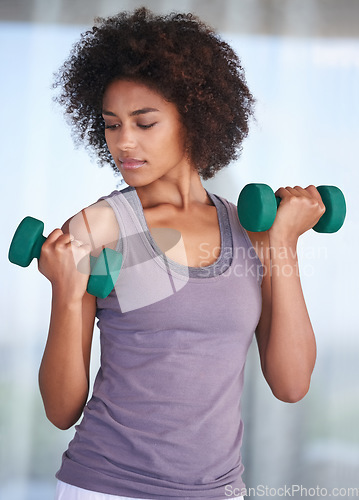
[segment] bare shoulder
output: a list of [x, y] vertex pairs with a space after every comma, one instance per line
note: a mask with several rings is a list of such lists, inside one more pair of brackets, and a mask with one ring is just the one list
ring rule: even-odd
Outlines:
[[78, 240], [90, 245], [92, 249], [92, 254], [96, 256], [101, 251], [103, 246], [110, 248], [116, 248], [117, 243], [120, 236], [119, 228], [116, 217], [113, 210], [105, 200], [101, 200], [83, 209], [65, 222], [62, 227], [62, 231], [70, 233]]

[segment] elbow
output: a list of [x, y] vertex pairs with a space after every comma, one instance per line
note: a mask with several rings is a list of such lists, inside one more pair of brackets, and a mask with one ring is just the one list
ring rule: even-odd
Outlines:
[[296, 386], [278, 389], [271, 388], [274, 396], [279, 400], [286, 403], [296, 403], [302, 400], [306, 395], [308, 393], [310, 384], [300, 386]]
[[53, 394], [54, 391], [50, 391], [45, 387], [40, 384], [40, 391], [43, 403], [44, 410], [47, 418], [54, 426], [61, 430], [67, 430], [76, 424], [80, 418], [87, 400], [88, 393], [83, 394], [81, 398], [74, 399], [68, 394]]
[[58, 423], [55, 421], [51, 421], [51, 422], [57, 429], [65, 431], [66, 430], [70, 429], [72, 426], [72, 425], [60, 422]]
[[51, 405], [44, 402], [44, 408], [47, 419], [57, 428], [61, 430], [67, 430], [74, 426], [82, 415], [83, 407], [74, 409], [75, 408], [69, 409], [60, 408], [57, 406], [55, 407]]
[[67, 430], [71, 428], [76, 423], [78, 419], [75, 419], [64, 416], [54, 415], [47, 411], [45, 411], [48, 420], [57, 428], [61, 430]]
[[312, 371], [314, 370], [310, 367], [305, 370], [300, 370], [296, 369], [292, 370], [288, 369], [278, 371], [278, 370], [263, 370], [265, 378], [274, 396], [279, 400], [286, 403], [296, 403], [302, 400], [306, 396], [309, 391], [310, 387]]
[[55, 421], [51, 421], [52, 424], [60, 430], [64, 430], [63, 431], [70, 429], [76, 422]]

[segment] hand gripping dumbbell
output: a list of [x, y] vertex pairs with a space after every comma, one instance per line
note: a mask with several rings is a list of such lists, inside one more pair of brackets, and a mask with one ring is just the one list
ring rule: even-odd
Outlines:
[[[37, 219], [28, 216], [23, 219], [16, 230], [11, 243], [8, 256], [9, 260], [13, 263], [23, 267], [28, 267], [34, 257], [40, 259], [41, 248], [46, 239], [43, 235], [44, 223]], [[122, 265], [122, 254], [112, 249], [104, 248], [97, 258], [90, 255], [90, 267], [91, 271], [87, 286], [88, 293], [100, 298], [106, 298], [112, 290], [117, 279]]]
[[[278, 207], [280, 203], [281, 199], [275, 195], [272, 189], [267, 184], [257, 184], [253, 183], [245, 186], [241, 192], [238, 199], [237, 208], [238, 216], [242, 226], [248, 231], [257, 232], [268, 230], [272, 225], [275, 219]], [[339, 230], [343, 225], [346, 214], [346, 205], [344, 196], [341, 190], [334, 186], [323, 185], [316, 187], [319, 193], [325, 206], [326, 210], [318, 222], [313, 228], [316, 232], [325, 233], [333, 233]]]

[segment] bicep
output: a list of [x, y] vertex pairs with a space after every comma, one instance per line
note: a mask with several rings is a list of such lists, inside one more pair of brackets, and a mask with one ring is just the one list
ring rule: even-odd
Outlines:
[[[87, 373], [87, 377], [89, 380], [89, 370], [91, 354], [91, 349], [95, 319], [96, 315], [96, 297], [86, 292], [85, 293], [82, 299], [82, 348], [84, 365]], [[71, 219], [70, 219], [64, 223], [61, 229], [65, 233], [70, 233], [70, 225]], [[74, 235], [74, 236], [78, 238], [78, 235]]]
[[[112, 209], [106, 201], [102, 200], [84, 209], [63, 224], [62, 231], [72, 234], [74, 238], [90, 246], [91, 255], [97, 258], [104, 247], [116, 249], [120, 234], [119, 228], [116, 217]], [[94, 325], [96, 314], [96, 297], [85, 292], [82, 301], [82, 343], [85, 366], [88, 374], [89, 372], [90, 357]]]
[[97, 257], [104, 247], [115, 249], [120, 237], [120, 232], [116, 217], [112, 209], [106, 201], [102, 200], [82, 210], [65, 223], [67, 230], [78, 240], [90, 246], [92, 255]]

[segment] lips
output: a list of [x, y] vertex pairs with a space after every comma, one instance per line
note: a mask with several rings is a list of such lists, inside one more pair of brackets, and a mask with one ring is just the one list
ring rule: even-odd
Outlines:
[[145, 164], [147, 162], [140, 160], [131, 158], [127, 158], [127, 159], [120, 160], [120, 162], [122, 166], [125, 170], [131, 170], [139, 168]]

